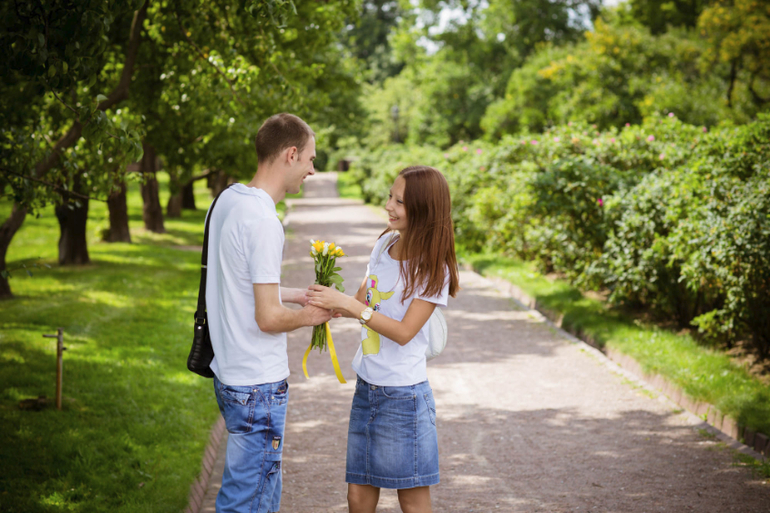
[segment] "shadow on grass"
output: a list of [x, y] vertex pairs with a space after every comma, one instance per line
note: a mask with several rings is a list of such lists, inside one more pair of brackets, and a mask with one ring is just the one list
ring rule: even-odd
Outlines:
[[[0, 322], [0, 473], [0, 511], [181, 511], [186, 506], [189, 486], [198, 473], [209, 430], [218, 414], [210, 383], [186, 370], [198, 275], [197, 255], [166, 247], [135, 244], [103, 245], [92, 246], [93, 265], [85, 267], [56, 267], [27, 280], [14, 282], [19, 297], [2, 303]], [[19, 400], [40, 395], [55, 396], [55, 354], [53, 342], [41, 336], [64, 327], [64, 410], [20, 411]]]

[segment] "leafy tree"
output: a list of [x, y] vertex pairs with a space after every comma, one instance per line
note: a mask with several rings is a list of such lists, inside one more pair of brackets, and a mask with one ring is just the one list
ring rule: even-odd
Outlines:
[[[142, 155], [137, 132], [130, 126], [119, 126], [106, 112], [127, 97], [140, 39], [140, 32], [147, 10], [147, 3], [85, 1], [65, 5], [55, 0], [31, 3], [6, 2], [0, 8], [4, 26], [0, 34], [0, 48], [7, 57], [0, 68], [3, 99], [14, 99], [15, 103], [4, 102], [0, 112], [3, 135], [0, 150], [4, 164], [0, 174], [3, 194], [12, 196], [15, 201], [11, 215], [0, 228], [0, 297], [10, 296], [5, 259], [8, 247], [30, 208], [35, 209], [54, 199], [51, 191], [65, 190], [72, 173], [77, 171], [76, 162], [67, 163], [66, 152], [84, 137], [94, 148], [108, 139], [114, 140], [121, 156], [128, 161]], [[116, 66], [116, 79], [106, 96], [92, 89], [100, 72], [109, 62]], [[19, 105], [30, 106], [19, 110]]]
[[396, 59], [389, 41], [390, 36], [404, 12], [400, 2], [396, 0], [366, 0], [362, 5], [356, 20], [350, 20], [344, 30], [342, 39], [353, 56], [362, 62], [364, 69], [363, 73], [370, 83], [381, 83], [387, 78], [398, 74], [405, 64]]
[[[429, 143], [444, 147], [462, 140], [477, 138], [482, 134], [480, 122], [489, 104], [504, 94], [507, 80], [513, 70], [541, 43], [549, 41], [559, 44], [578, 39], [598, 11], [599, 2], [595, 0], [498, 0], [489, 2], [424, 0], [415, 8], [402, 15], [401, 22], [391, 38], [396, 58], [407, 63], [400, 77], [411, 82], [412, 94], [408, 97], [395, 98], [388, 88], [403, 89], [403, 80], [387, 82], [383, 87], [382, 97], [393, 97], [393, 103], [384, 107], [372, 103], [372, 129], [377, 133], [369, 139], [381, 141], [384, 134], [394, 134], [391, 140], [398, 142]], [[399, 114], [397, 118], [388, 112], [396, 112], [396, 106]]]
[[711, 0], [629, 0], [629, 15], [637, 22], [649, 28], [652, 34], [656, 35], [664, 33], [670, 28], [692, 28], [696, 26], [700, 15]]
[[704, 10], [698, 21], [698, 28], [709, 44], [703, 60], [710, 70], [721, 65], [729, 65], [729, 84], [726, 94], [728, 105], [736, 104], [736, 89], [746, 89], [757, 108], [766, 109], [770, 103], [770, 10], [766, 3], [748, 0], [718, 0]]
[[689, 34], [679, 31], [671, 31], [660, 36], [653, 36], [642, 26], [617, 24], [610, 16], [610, 22], [597, 20], [594, 31], [586, 34], [586, 40], [577, 44], [558, 47], [551, 45], [543, 47], [511, 75], [505, 97], [489, 107], [482, 124], [489, 137], [496, 138], [503, 134], [521, 131], [539, 131], [548, 126], [573, 121], [584, 121], [597, 124], [601, 128], [636, 123], [657, 112], [673, 112], [681, 119], [692, 124], [715, 125], [725, 118], [743, 122], [750, 120], [755, 112], [746, 94], [731, 107], [724, 101], [715, 100], [729, 87], [721, 75], [703, 70], [700, 64], [705, 51], [705, 42]]
[[537, 0], [500, 0], [489, 3], [489, 7], [484, 13], [484, 29], [489, 35], [501, 40], [508, 53], [513, 57], [516, 64], [521, 64], [541, 43], [550, 43], [556, 45], [578, 41], [598, 15], [602, 4], [601, 0], [555, 0], [551, 1]]
[[[256, 166], [251, 138], [265, 117], [278, 110], [289, 110], [331, 126], [324, 134], [357, 129], [347, 113], [340, 113], [340, 106], [356, 103], [356, 86], [337, 91], [340, 81], [355, 86], [354, 68], [346, 64], [335, 46], [342, 21], [355, 15], [354, 0], [295, 4], [287, 0], [236, 2], [149, 2], [131, 6], [83, 0], [66, 10], [56, 1], [43, 2], [25, 11], [6, 4], [1, 8], [12, 29], [1, 41], [13, 58], [2, 66], [3, 90], [29, 107], [21, 115], [3, 106], [3, 147], [3, 195], [13, 194], [17, 201], [11, 217], [0, 230], [3, 272], [7, 248], [28, 210], [38, 208], [56, 197], [51, 191], [85, 187], [91, 195], [122, 189], [122, 162], [137, 161], [143, 146], [158, 154], [178, 183], [204, 168], [229, 169], [234, 176], [251, 174]], [[84, 95], [113, 90], [90, 104]], [[44, 139], [46, 133], [65, 134], [54, 144]], [[11, 295], [4, 272], [0, 295]], [[42, 45], [62, 40], [63, 48]], [[148, 168], [156, 161], [149, 155], [144, 160]], [[80, 208], [72, 202], [67, 208]], [[132, 93], [127, 103], [129, 85]]]

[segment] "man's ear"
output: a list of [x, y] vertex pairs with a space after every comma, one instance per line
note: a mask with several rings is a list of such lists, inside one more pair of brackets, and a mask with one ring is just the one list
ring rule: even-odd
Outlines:
[[297, 147], [293, 146], [292, 146], [287, 149], [287, 153], [286, 157], [287, 163], [291, 163], [296, 160], [298, 160], [299, 154], [298, 156], [298, 151]]

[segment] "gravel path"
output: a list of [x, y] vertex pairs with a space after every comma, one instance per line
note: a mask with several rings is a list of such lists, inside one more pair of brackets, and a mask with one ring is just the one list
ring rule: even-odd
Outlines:
[[[770, 484], [735, 464], [731, 452], [697, 429], [698, 420], [619, 371], [601, 355], [546, 324], [538, 313], [520, 308], [485, 279], [472, 272], [461, 272], [461, 291], [445, 311], [450, 337], [445, 353], [427, 366], [437, 405], [441, 484], [431, 488], [435, 512], [556, 512], [579, 511], [622, 512], [770, 512]], [[358, 344], [359, 326], [355, 320], [341, 319], [332, 323], [335, 344], [347, 385], [338, 384], [327, 354], [312, 353], [308, 361], [309, 381], [302, 374], [301, 359], [310, 339], [310, 328], [289, 334], [290, 396], [284, 454], [284, 485], [282, 513], [347, 512], [344, 477], [347, 424], [355, 377], [350, 365]], [[355, 201], [336, 198], [335, 173], [312, 176], [306, 183], [304, 199], [290, 201], [283, 279], [285, 286], [305, 287], [314, 280], [307, 239], [314, 237], [336, 242], [351, 256], [341, 260], [348, 293], [358, 289], [372, 245], [386, 223], [384, 215]], [[399, 512], [395, 491], [382, 490], [379, 512]], [[214, 473], [214, 487], [221, 477]]]

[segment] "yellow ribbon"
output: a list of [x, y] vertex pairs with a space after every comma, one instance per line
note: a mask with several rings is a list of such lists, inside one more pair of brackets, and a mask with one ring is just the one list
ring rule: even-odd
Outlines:
[[[330, 328], [328, 321], [324, 325], [326, 332], [328, 345], [330, 356], [338, 381], [343, 384], [347, 382], [346, 381], [343, 376], [338, 362]], [[312, 348], [312, 341], [311, 343], [305, 352], [302, 363], [303, 371], [306, 378], [310, 379], [307, 371], [307, 360]]]

